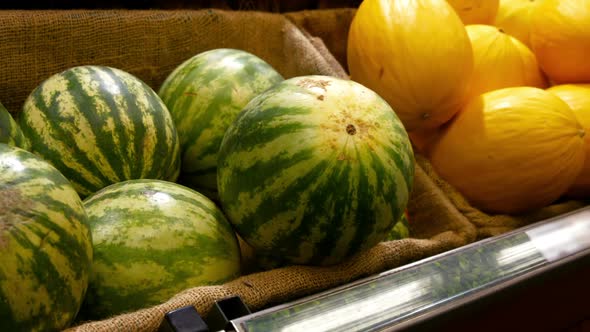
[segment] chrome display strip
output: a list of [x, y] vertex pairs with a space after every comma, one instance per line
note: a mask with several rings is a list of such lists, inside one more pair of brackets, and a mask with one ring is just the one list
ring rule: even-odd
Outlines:
[[511, 279], [528, 273], [576, 253], [590, 249], [590, 207], [588, 207], [493, 238], [482, 241], [373, 277], [298, 301], [259, 312], [232, 321], [236, 331], [248, 332], [269, 331], [351, 331], [378, 331], [435, 309], [455, 300], [477, 293]]

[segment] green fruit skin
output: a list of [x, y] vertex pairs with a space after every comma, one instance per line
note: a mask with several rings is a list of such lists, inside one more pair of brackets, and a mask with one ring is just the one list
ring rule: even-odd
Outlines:
[[166, 301], [184, 289], [205, 285], [220, 284], [240, 275], [240, 252], [236, 236], [221, 210], [210, 200], [192, 189], [168, 181], [143, 179], [126, 181], [109, 186], [86, 198], [84, 204], [88, 214], [94, 241], [94, 259], [88, 293], [84, 307], [85, 318], [98, 319], [159, 304]]
[[0, 143], [4, 143], [9, 145], [18, 147], [26, 150], [30, 150], [30, 144], [23, 134], [18, 124], [4, 106], [0, 102]]
[[414, 174], [414, 157], [408, 136], [400, 120], [388, 104], [374, 92], [355, 82], [326, 76], [311, 76], [291, 77], [253, 99], [238, 116], [227, 131], [222, 142], [218, 162], [218, 181], [221, 206], [238, 233], [262, 257], [273, 257], [287, 264], [327, 265], [337, 263], [374, 245], [384, 239], [405, 210], [412, 187]]
[[171, 113], [178, 131], [181, 144], [182, 164], [179, 182], [205, 194], [212, 199], [216, 199], [217, 191], [217, 155], [224, 133], [240, 111], [255, 96], [284, 80], [282, 76], [267, 63], [253, 54], [240, 50], [223, 48], [206, 51], [196, 55], [179, 65], [167, 78], [159, 90], [159, 94]]
[[79, 310], [87, 289], [93, 254], [91, 236], [88, 226], [87, 214], [77, 193], [65, 177], [56, 169], [36, 155], [19, 148], [0, 143], [0, 263], [0, 331], [56, 331], [66, 328], [71, 324]]
[[395, 223], [395, 224], [388, 234], [387, 239], [389, 241], [398, 240], [402, 239], [407, 238], [410, 236], [409, 225], [409, 219], [407, 211], [401, 216], [401, 217], [397, 223]]
[[157, 94], [143, 82], [134, 76], [118, 69], [102, 66], [79, 66], [68, 69], [45, 80], [31, 93], [25, 102], [19, 121], [22, 131], [31, 143], [31, 151], [39, 155], [56, 167], [67, 177], [81, 196], [85, 197], [111, 184], [132, 179], [159, 179], [176, 181], [180, 170], [180, 147], [177, 132], [169, 112]]

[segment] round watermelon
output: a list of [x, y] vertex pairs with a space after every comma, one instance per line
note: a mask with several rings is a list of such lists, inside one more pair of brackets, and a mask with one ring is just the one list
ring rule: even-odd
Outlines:
[[82, 198], [108, 185], [126, 180], [147, 178], [152, 179], [176, 180], [180, 169], [180, 147], [175, 126], [167, 109], [157, 94], [142, 81], [128, 73], [114, 68], [99, 66], [78, 66], [54, 75], [39, 85], [26, 100], [19, 121], [22, 130], [31, 143], [31, 151], [41, 156], [61, 171], [71, 182]]
[[19, 126], [8, 111], [4, 107], [0, 102], [0, 143], [4, 143], [13, 146], [19, 147], [28, 150], [29, 148], [29, 144], [22, 132]]
[[238, 116], [226, 132], [220, 148], [218, 164], [218, 181], [221, 206], [239, 234], [261, 255], [288, 264], [332, 265], [385, 239], [389, 231], [405, 210], [413, 182], [414, 170], [414, 157], [408, 136], [401, 122], [388, 104], [374, 92], [355, 82], [326, 76], [302, 76], [286, 80], [253, 99]]
[[159, 94], [171, 113], [177, 128], [181, 144], [182, 166], [179, 182], [215, 198], [217, 190], [217, 155], [224, 133], [241, 109], [255, 96], [282, 81], [283, 77], [267, 63], [255, 55], [241, 50], [231, 49], [214, 49], [199, 54], [189, 59], [177, 67], [167, 78], [159, 90]]
[[97, 319], [162, 303], [184, 289], [202, 285], [219, 284], [238, 276], [240, 272], [240, 253], [236, 236], [220, 209], [209, 199], [193, 190], [175, 183], [157, 180], [130, 180], [106, 187], [85, 199], [84, 204], [87, 211], [94, 243], [94, 261], [92, 267], [88, 293], [84, 307], [84, 314], [91, 319]]
[[402, 239], [410, 237], [409, 224], [409, 220], [408, 213], [406, 210], [402, 215], [397, 223], [393, 227], [389, 232], [386, 240], [389, 241]]
[[73, 321], [79, 309], [86, 292], [92, 258], [92, 248], [91, 237], [87, 224], [87, 216], [79, 196], [64, 176], [52, 166], [35, 155], [19, 148], [0, 143], [0, 331], [52, 331], [64, 329]]

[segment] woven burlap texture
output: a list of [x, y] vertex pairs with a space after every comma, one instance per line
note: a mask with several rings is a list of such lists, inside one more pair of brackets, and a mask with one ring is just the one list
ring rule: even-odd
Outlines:
[[414, 217], [411, 222], [413, 238], [401, 240], [384, 242], [340, 264], [326, 267], [292, 266], [246, 275], [223, 285], [195, 287], [182, 292], [163, 304], [99, 321], [85, 323], [72, 328], [67, 331], [155, 331], [167, 311], [190, 305], [194, 306], [200, 314], [206, 317], [215, 301], [233, 295], [239, 295], [252, 311], [295, 299], [344, 284], [348, 282], [384, 271], [467, 244], [475, 239], [475, 228], [462, 216], [456, 211], [440, 190], [417, 164], [412, 200], [408, 207], [409, 214]]
[[137, 76], [156, 90], [169, 73], [182, 62], [192, 56], [208, 49], [225, 47], [241, 49], [255, 54], [266, 61], [286, 77], [309, 74], [345, 75], [343, 70], [333, 58], [322, 55], [327, 52], [320, 40], [305, 38], [302, 32], [278, 14], [252, 12], [236, 13], [217, 10], [185, 11], [90, 11], [77, 10], [73, 11], [2, 11], [0, 15], [0, 45], [3, 59], [0, 63], [0, 100], [11, 113], [18, 113], [26, 97], [37, 85], [50, 76], [73, 66], [88, 64], [111, 66], [125, 70]]
[[297, 12], [287, 13], [284, 15], [303, 31], [307, 32], [312, 36], [321, 39], [334, 57], [342, 66], [347, 71], [347, 43], [349, 26], [356, 10], [352, 8], [343, 8], [341, 9], [307, 10]]
[[[26, 97], [38, 84], [51, 75], [73, 66], [88, 64], [113, 66], [132, 73], [157, 90], [167, 75], [179, 64], [192, 56], [208, 49], [228, 47], [246, 50], [264, 59], [286, 77], [310, 74], [318, 74], [346, 77], [345, 72], [318, 36], [312, 36], [298, 28], [289, 20], [278, 14], [247, 12], [238, 13], [215, 10], [189, 11], [118, 11], [46, 11], [40, 12], [6, 11], [0, 13], [0, 39], [4, 60], [0, 65], [0, 98], [13, 114], [17, 114]], [[416, 232], [412, 239], [382, 243], [367, 252], [340, 265], [329, 267], [289, 267], [247, 275], [225, 285], [201, 287], [189, 290], [161, 305], [110, 319], [85, 324], [74, 328], [79, 331], [148, 331], [156, 329], [166, 311], [190, 304], [194, 305], [205, 316], [214, 301], [229, 295], [240, 295], [253, 310], [288, 301], [420, 259], [472, 242], [475, 237], [474, 227], [453, 208], [440, 191], [436, 191], [426, 175], [418, 167], [414, 192], [419, 198], [413, 199], [410, 213], [415, 215], [413, 225], [419, 230], [428, 230], [425, 237]], [[432, 226], [419, 226], [422, 221]]]
[[[246, 50], [264, 59], [287, 78], [300, 75], [319, 74], [347, 77], [341, 63], [346, 40], [330, 29], [330, 24], [338, 25], [334, 31], [347, 32], [346, 22], [352, 17], [349, 10], [338, 15], [333, 10], [318, 11], [317, 15], [329, 15], [332, 23], [319, 25], [312, 22], [323, 22], [321, 17], [312, 17], [316, 12], [304, 12], [305, 18], [299, 18], [295, 12], [288, 19], [278, 14], [247, 12], [236, 13], [217, 10], [187, 11], [118, 11], [46, 11], [40, 12], [4, 11], [0, 13], [0, 46], [3, 50], [3, 60], [0, 64], [0, 99], [12, 113], [17, 114], [27, 95], [43, 80], [53, 74], [73, 66], [87, 64], [106, 65], [125, 70], [139, 77], [156, 90], [170, 72], [183, 61], [198, 53], [213, 48], [228, 47]], [[95, 322], [90, 322], [71, 329], [77, 331], [154, 331], [167, 311], [187, 305], [194, 305], [200, 313], [206, 316], [214, 301], [230, 295], [239, 295], [253, 311], [311, 294], [449, 250], [472, 242], [488, 233], [501, 232], [569, 209], [555, 210], [515, 222], [509, 217], [500, 219], [483, 214], [472, 208], [447, 184], [438, 178], [424, 158], [417, 156], [415, 184], [409, 207], [412, 238], [381, 243], [371, 249], [339, 265], [328, 267], [293, 266], [246, 275], [224, 285], [200, 287], [190, 289], [157, 306]], [[340, 55], [338, 60], [329, 53], [329, 48], [335, 48]], [[297, 22], [308, 25], [309, 33], [297, 27]], [[320, 37], [329, 39], [327, 48]], [[485, 225], [494, 225], [488, 232]], [[510, 223], [503, 222], [507, 218]]]

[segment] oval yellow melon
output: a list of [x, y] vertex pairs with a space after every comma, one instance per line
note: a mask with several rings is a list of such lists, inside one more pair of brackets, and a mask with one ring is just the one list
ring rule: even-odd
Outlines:
[[532, 17], [531, 42], [533, 50], [541, 67], [551, 80], [557, 84], [566, 83], [585, 83], [590, 82], [590, 62], [588, 58], [590, 51], [590, 0], [544, 0], [533, 10]]
[[528, 86], [543, 88], [547, 87], [547, 82], [537, 63], [535, 56], [529, 48], [517, 39], [505, 33], [501, 29], [488, 25], [467, 25], [466, 29], [472, 45], [474, 56], [474, 69], [469, 98], [475, 97], [485, 92], [507, 87]]
[[492, 24], [496, 16], [499, 6], [499, 0], [446, 0], [455, 10], [465, 25], [466, 24]]
[[546, 90], [555, 94], [567, 103], [573, 111], [579, 121], [584, 128], [587, 134], [585, 137], [585, 161], [583, 169], [573, 184], [567, 192], [568, 196], [578, 198], [590, 198], [590, 84], [567, 84], [563, 85], [556, 85]]
[[531, 48], [530, 38], [531, 22], [531, 14], [533, 10], [543, 0], [501, 0], [495, 20], [494, 25], [500, 28], [505, 32], [518, 39], [530, 48]]
[[584, 130], [567, 104], [552, 93], [534, 87], [513, 87], [488, 92], [474, 99], [458, 114], [433, 147], [430, 156], [432, 164], [441, 177], [458, 189], [471, 204], [485, 212], [515, 214], [543, 207], [551, 203], [564, 194], [581, 171], [585, 159]]
[[422, 131], [417, 131], [407, 132], [413, 146], [415, 153], [419, 153], [423, 155], [428, 156], [430, 152], [431, 147], [436, 141], [440, 134], [441, 127], [437, 127], [439, 128], [430, 129]]
[[444, 0], [365, 0], [359, 7], [351, 24], [348, 37], [347, 56], [348, 65], [352, 79], [375, 91], [389, 103], [409, 131], [437, 127], [449, 120], [463, 105], [473, 67], [471, 46], [464, 26], [452, 7]]

